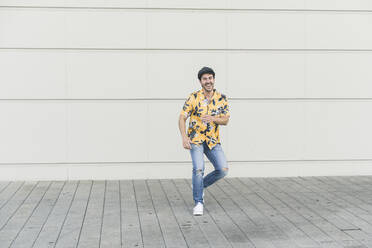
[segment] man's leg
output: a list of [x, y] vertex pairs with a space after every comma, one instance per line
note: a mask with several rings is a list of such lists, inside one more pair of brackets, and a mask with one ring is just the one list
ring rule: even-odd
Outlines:
[[212, 149], [211, 151], [207, 146], [204, 150], [204, 152], [213, 165], [215, 169], [215, 170], [209, 173], [203, 180], [204, 188], [206, 188], [214, 183], [218, 180], [226, 176], [228, 172], [228, 166], [226, 158], [222, 148], [220, 144], [215, 145]]
[[199, 145], [191, 144], [191, 148], [190, 152], [192, 159], [193, 168], [192, 171], [192, 180], [193, 188], [192, 186], [193, 193], [193, 197], [195, 204], [199, 202], [203, 203], [203, 200], [202, 195], [204, 186], [203, 183], [203, 179], [205, 166], [204, 161], [204, 154], [203, 149], [204, 151], [203, 145]]

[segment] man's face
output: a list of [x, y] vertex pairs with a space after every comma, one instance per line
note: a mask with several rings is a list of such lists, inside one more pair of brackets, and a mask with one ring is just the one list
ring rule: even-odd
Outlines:
[[214, 86], [214, 80], [215, 80], [212, 74], [203, 74], [200, 81], [202, 88], [207, 92], [209, 92], [213, 90]]

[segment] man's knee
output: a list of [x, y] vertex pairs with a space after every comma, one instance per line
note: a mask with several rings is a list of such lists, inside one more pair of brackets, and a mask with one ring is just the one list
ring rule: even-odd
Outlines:
[[197, 175], [203, 175], [204, 172], [203, 169], [193, 169], [193, 172]]
[[228, 173], [228, 168], [227, 167], [223, 167], [222, 170], [223, 175], [226, 176]]

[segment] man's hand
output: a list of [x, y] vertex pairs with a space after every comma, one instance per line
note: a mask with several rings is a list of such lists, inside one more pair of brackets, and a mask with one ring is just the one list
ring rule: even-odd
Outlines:
[[[210, 116], [206, 115], [205, 117], [206, 121], [205, 122], [207, 123], [211, 121], [212, 121], [216, 124], [221, 125], [227, 125], [227, 124], [229, 121], [230, 116], [220, 116], [222, 117], [214, 116]], [[202, 119], [203, 121], [203, 117], [204, 117], [203, 115]]]
[[183, 136], [183, 147], [186, 149], [191, 149], [191, 141], [189, 137], [185, 136], [184, 138]]
[[201, 117], [201, 120], [206, 123], [212, 122], [215, 121], [215, 116], [207, 115], [205, 115]]

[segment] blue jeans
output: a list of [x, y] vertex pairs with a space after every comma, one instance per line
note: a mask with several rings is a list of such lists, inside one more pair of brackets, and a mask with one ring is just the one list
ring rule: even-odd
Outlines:
[[[199, 202], [203, 203], [203, 190], [217, 181], [227, 175], [228, 167], [226, 158], [224, 153], [220, 144], [216, 145], [210, 150], [205, 141], [199, 145], [195, 144], [191, 144], [191, 148], [190, 152], [191, 154], [193, 167], [192, 172], [193, 197], [195, 204]], [[205, 166], [204, 161], [204, 153], [213, 165], [215, 170], [211, 172], [203, 178]]]

